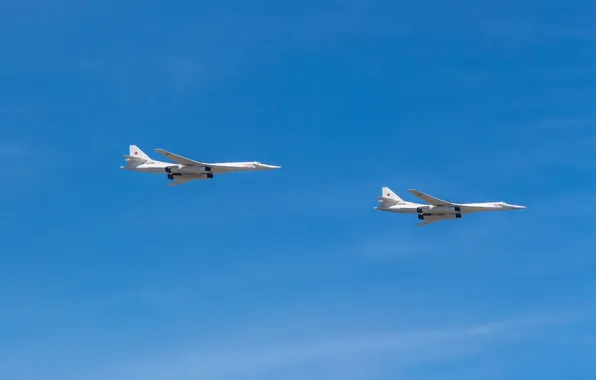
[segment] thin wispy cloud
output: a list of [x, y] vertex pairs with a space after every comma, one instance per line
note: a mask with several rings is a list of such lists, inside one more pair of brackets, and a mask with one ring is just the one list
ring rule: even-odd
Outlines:
[[[592, 172], [596, 167], [591, 157], [591, 149], [596, 143], [596, 130], [593, 126], [596, 119], [589, 117], [579, 119], [548, 119], [543, 121], [486, 126], [492, 131], [493, 139], [499, 143], [490, 150], [483, 149], [483, 142], [479, 140], [477, 146], [471, 147], [468, 154], [458, 154], [453, 157], [454, 166], [448, 172], [455, 175], [462, 168], [468, 171], [481, 171], [488, 174], [485, 179], [498, 178], [505, 184], [515, 179], [529, 175], [533, 178], [543, 173], [566, 169], [587, 172]], [[445, 173], [438, 173], [437, 177], [441, 177]]]
[[[365, 17], [366, 3], [353, 2], [339, 8], [322, 6], [320, 12], [304, 12], [301, 4], [290, 5], [296, 11], [280, 14], [274, 11], [264, 11], [247, 17], [241, 6], [235, 13], [226, 8], [197, 5], [197, 17], [168, 25], [168, 40], [156, 35], [145, 35], [145, 29], [129, 30], [126, 20], [113, 13], [106, 15], [106, 22], [114, 23], [114, 28], [123, 32], [117, 43], [108, 39], [117, 37], [94, 38], [94, 49], [88, 49], [57, 55], [52, 50], [37, 49], [34, 56], [13, 55], [10, 61], [2, 63], [5, 72], [15, 71], [60, 73], [110, 90], [112, 97], [129, 106], [145, 105], [149, 102], [164, 107], [169, 107], [186, 96], [200, 90], [207, 90], [240, 74], [249, 67], [259, 66], [276, 59], [279, 49], [291, 45], [298, 48], [308, 48], [312, 45], [320, 46], [348, 36], [370, 21]], [[61, 34], [72, 35], [87, 30], [87, 26], [67, 20], [60, 25]], [[79, 12], [88, 25], [97, 25], [100, 20], [89, 15], [90, 7], [69, 7], [71, 13]], [[163, 21], [149, 18], [146, 23], [158, 23]], [[133, 8], [124, 6], [123, 12], [133, 12]], [[137, 43], [138, 39], [148, 41], [141, 44]], [[102, 11], [93, 11], [100, 15]]]
[[531, 170], [567, 167], [571, 169], [588, 170], [596, 168], [595, 164], [589, 158], [589, 152], [596, 142], [596, 130], [593, 125], [596, 119], [589, 119], [585, 120], [573, 120], [567, 121], [555, 120], [536, 126], [524, 128], [514, 136], [515, 148], [502, 153], [501, 157], [497, 157], [497, 165], [504, 171], [512, 172], [516, 171], [521, 172]]
[[[493, 3], [456, 4], [427, 1], [399, 4], [388, 0], [224, 2], [125, 2], [106, 4], [60, 0], [53, 4], [7, 3], [0, 15], [4, 59], [0, 62], [2, 133], [0, 159], [8, 165], [2, 189], [0, 292], [0, 378], [80, 380], [251, 380], [522, 379], [524, 370], [544, 378], [555, 365], [568, 374], [592, 366], [591, 350], [580, 346], [593, 329], [594, 258], [591, 225], [594, 126], [591, 105], [593, 62], [591, 4]], [[128, 143], [140, 144], [148, 151], [159, 146], [198, 160], [259, 160], [282, 165], [282, 171], [265, 175], [237, 175], [175, 188], [167, 187], [165, 175], [136, 175], [119, 170]], [[406, 191], [412, 187], [452, 202], [503, 201], [529, 206], [520, 212], [471, 215], [421, 228], [416, 217], [372, 211], [384, 184], [409, 201], [418, 201]], [[565, 315], [567, 309], [584, 319], [579, 322]]]
[[[292, 371], [297, 367], [314, 366], [320, 371], [331, 371], [338, 366], [343, 366], [347, 363], [359, 363], [370, 372], [374, 370], [374, 364], [379, 359], [390, 363], [395, 374], [422, 365], [429, 365], [442, 361], [477, 355], [487, 347], [514, 342], [534, 333], [536, 329], [554, 322], [540, 318], [521, 318], [461, 327], [401, 333], [392, 331], [371, 334], [357, 335], [350, 334], [341, 336], [329, 335], [311, 340], [297, 339], [292, 342], [281, 341], [276, 344], [261, 345], [257, 342], [230, 342], [227, 347], [201, 347], [190, 349], [175, 355], [153, 358], [134, 366], [130, 371], [125, 373], [122, 378], [141, 378], [151, 380], [183, 380], [201, 377], [220, 379], [250, 378], [273, 373]], [[372, 364], [367, 369], [367, 363]]]

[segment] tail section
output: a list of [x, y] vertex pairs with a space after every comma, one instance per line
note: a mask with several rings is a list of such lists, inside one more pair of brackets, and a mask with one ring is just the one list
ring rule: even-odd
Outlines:
[[129, 145], [129, 155], [123, 155], [127, 162], [126, 166], [121, 166], [121, 169], [125, 169], [130, 170], [150, 160], [150, 157], [147, 155], [140, 149], [135, 145]]
[[130, 145], [129, 148], [129, 156], [133, 157], [131, 158], [136, 158], [144, 160], [148, 160], [151, 158], [140, 149], [135, 145]]
[[393, 206], [397, 204], [406, 203], [390, 189], [387, 187], [382, 187], [382, 195], [377, 198], [381, 204], [375, 209], [382, 210], [386, 210]]
[[382, 194], [381, 198], [383, 198], [383, 200], [391, 201], [395, 203], [399, 203], [404, 201], [389, 188], [387, 187], [383, 187], [382, 190]]

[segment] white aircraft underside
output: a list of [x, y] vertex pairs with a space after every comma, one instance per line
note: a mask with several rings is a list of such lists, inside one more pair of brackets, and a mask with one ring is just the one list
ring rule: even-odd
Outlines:
[[477, 212], [502, 211], [524, 209], [524, 206], [513, 205], [502, 202], [468, 203], [462, 204], [444, 201], [414, 189], [410, 189], [409, 192], [428, 203], [423, 204], [405, 201], [395, 194], [392, 190], [387, 187], [382, 187], [382, 194], [378, 199], [381, 204], [374, 210], [418, 215], [418, 219], [423, 220], [417, 225], [421, 226], [440, 221], [445, 220], [459, 219], [465, 214]]
[[167, 178], [173, 181], [168, 186], [173, 186], [182, 184], [192, 180], [205, 180], [214, 178], [215, 175], [232, 172], [238, 172], [255, 171], [279, 169], [280, 166], [268, 165], [257, 162], [206, 163], [193, 160], [184, 157], [161, 149], [155, 149], [155, 151], [175, 162], [166, 162], [153, 160], [135, 145], [130, 145], [129, 150], [129, 155], [124, 156], [127, 162], [127, 166], [121, 166], [121, 169], [140, 172], [162, 174], [167, 174]]

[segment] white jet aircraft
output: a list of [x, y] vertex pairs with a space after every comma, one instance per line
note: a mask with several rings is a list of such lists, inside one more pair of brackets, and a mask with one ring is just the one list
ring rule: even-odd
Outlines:
[[408, 191], [429, 204], [419, 204], [403, 200], [387, 187], [382, 187], [382, 194], [378, 199], [381, 204], [374, 210], [411, 214], [417, 214], [419, 219], [424, 221], [417, 224], [419, 226], [426, 225], [443, 220], [459, 219], [464, 214], [476, 212], [516, 210], [527, 208], [524, 206], [513, 205], [502, 202], [474, 203], [463, 204], [448, 202], [423, 193], [412, 188]]
[[173, 186], [182, 184], [192, 180], [202, 180], [211, 179], [217, 174], [232, 172], [257, 171], [266, 170], [279, 169], [279, 166], [267, 165], [257, 162], [207, 163], [195, 161], [161, 149], [154, 150], [175, 162], [174, 163], [158, 161], [151, 158], [135, 145], [129, 145], [129, 155], [124, 156], [127, 162], [127, 166], [121, 166], [121, 169], [126, 170], [151, 173], [167, 174], [167, 178], [173, 181], [168, 186]]

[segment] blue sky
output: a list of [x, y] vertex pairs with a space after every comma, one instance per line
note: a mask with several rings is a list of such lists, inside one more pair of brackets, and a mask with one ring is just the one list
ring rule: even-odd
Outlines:
[[[593, 1], [457, 2], [420, 1], [405, 5], [390, 1], [252, 1], [96, 2], [28, 0], [3, 4], [0, 14], [0, 156], [5, 168], [0, 192], [0, 306], [0, 377], [4, 379], [172, 380], [333, 379], [593, 379], [596, 375], [596, 306], [596, 265], [593, 217], [596, 188], [594, 177], [596, 58]], [[131, 143], [150, 153], [158, 147], [203, 161], [255, 160], [283, 166], [280, 171], [227, 175], [170, 189], [166, 177], [119, 171]], [[407, 188], [415, 188], [452, 201], [504, 201], [529, 207], [524, 211], [472, 216], [419, 229], [415, 218], [372, 211], [384, 184], [411, 201]]]

